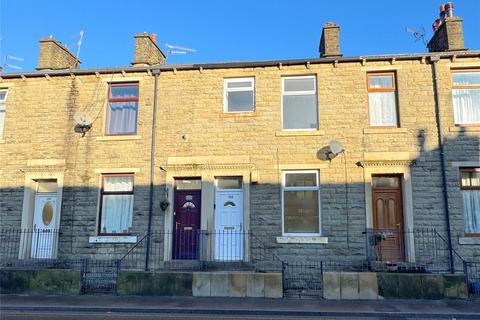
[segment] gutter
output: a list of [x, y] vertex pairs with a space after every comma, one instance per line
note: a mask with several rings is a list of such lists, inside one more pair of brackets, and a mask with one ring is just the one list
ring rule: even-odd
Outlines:
[[154, 181], [154, 169], [156, 138], [156, 127], [157, 105], [157, 100], [158, 78], [160, 74], [160, 69], [153, 69], [152, 74], [154, 77], [154, 83], [153, 106], [151, 139], [150, 158], [150, 173], [149, 196], [149, 204], [148, 219], [146, 251], [145, 260], [145, 271], [148, 271], [149, 260], [151, 241], [151, 232], [153, 212]]
[[455, 272], [455, 268], [453, 258], [452, 240], [451, 231], [450, 216], [448, 198], [448, 190], [446, 172], [446, 164], [444, 146], [444, 141], [442, 125], [441, 112], [441, 106], [439, 94], [439, 81], [437, 69], [437, 64], [440, 59], [440, 56], [431, 56], [430, 61], [432, 65], [432, 69], [434, 86], [435, 109], [435, 113], [437, 125], [437, 131], [440, 155], [440, 161], [442, 178], [443, 196], [443, 202], [445, 209], [445, 214], [447, 233], [447, 239], [449, 252], [450, 270], [451, 274]]

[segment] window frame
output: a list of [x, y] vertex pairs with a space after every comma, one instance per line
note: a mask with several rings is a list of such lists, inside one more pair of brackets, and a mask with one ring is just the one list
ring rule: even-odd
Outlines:
[[5, 97], [1, 100], [0, 101], [0, 112], [4, 114], [3, 119], [3, 123], [1, 127], [0, 128], [0, 139], [2, 139], [4, 138], [4, 134], [6, 118], [6, 106], [9, 93], [9, 89], [7, 88], [0, 88], [0, 92], [4, 91], [5, 93], [6, 91]]
[[[224, 78], [224, 82], [223, 103], [223, 112], [231, 114], [240, 113], [251, 113], [255, 112], [256, 108], [256, 84], [255, 77], [234, 77], [230, 78]], [[253, 95], [253, 99], [252, 110], [244, 111], [228, 111], [228, 92], [249, 92], [250, 90], [245, 90], [245, 88], [228, 88], [229, 83], [241, 82], [245, 82], [250, 80], [251, 86], [251, 90]]]
[[[98, 224], [97, 226], [98, 230], [97, 232], [98, 236], [126, 236], [131, 235], [131, 232], [123, 233], [106, 233], [102, 232], [101, 226], [102, 222], [103, 198], [104, 195], [130, 195], [134, 196], [135, 184], [135, 173], [105, 173], [101, 175], [101, 184], [99, 198], [100, 198], [99, 205]], [[127, 176], [132, 177], [132, 191], [104, 191], [105, 179], [107, 177], [119, 177], [117, 176], [123, 177]], [[133, 226], [133, 209], [132, 207], [132, 228]]]
[[[480, 167], [463, 167], [459, 168], [459, 184], [461, 192], [466, 191], [476, 190], [480, 190], [480, 186], [463, 186], [462, 181], [462, 173], [465, 172], [480, 172]], [[470, 233], [464, 232], [465, 236], [470, 237], [480, 237], [480, 233]], [[463, 206], [463, 200], [462, 203], [462, 214], [464, 220], [465, 218], [465, 209]]]
[[[372, 129], [400, 128], [401, 127], [400, 122], [400, 113], [398, 100], [397, 81], [397, 76], [395, 71], [382, 72], [372, 71], [366, 73], [367, 100], [368, 127]], [[375, 126], [371, 124], [370, 104], [370, 100], [369, 93], [377, 93], [381, 92], [394, 92], [394, 96], [396, 117], [396, 125], [382, 126]], [[370, 78], [373, 76], [390, 76], [392, 79], [392, 87], [388, 88], [370, 88]]]
[[[291, 237], [305, 237], [320, 236], [322, 235], [321, 212], [321, 195], [320, 178], [320, 174], [319, 170], [314, 169], [310, 170], [286, 170], [282, 171], [282, 178], [281, 201], [282, 225], [282, 236]], [[284, 195], [285, 191], [318, 191], [318, 221], [319, 233], [289, 233], [285, 232], [285, 202]], [[316, 182], [317, 186], [311, 187], [286, 187], [286, 174], [300, 174], [302, 173], [315, 173], [316, 177]]]
[[[453, 90], [458, 89], [462, 90], [469, 89], [480, 89], [480, 84], [478, 85], [455, 85], [453, 78], [454, 74], [457, 73], [470, 73], [474, 72], [476, 73], [480, 73], [480, 69], [476, 69], [475, 68], [471, 69], [455, 69], [451, 70], [451, 80], [452, 88], [451, 86], [452, 102], [452, 113], [454, 114], [455, 113], [454, 108], [455, 108], [453, 95]], [[454, 116], [452, 115], [453, 119], [454, 125], [460, 127], [476, 127], [480, 126], [480, 122], [476, 123], [456, 123]]]
[[[134, 136], [138, 134], [138, 123], [139, 107], [139, 103], [140, 89], [139, 82], [112, 82], [108, 84], [107, 112], [105, 130], [105, 136]], [[110, 107], [110, 103], [114, 103], [116, 102], [136, 102], [137, 104], [136, 116], [135, 131], [128, 133], [109, 133], [110, 119], [111, 108]], [[128, 87], [128, 86], [132, 87], [133, 86], [137, 86], [137, 97], [133, 98], [112, 98], [111, 94], [112, 90], [112, 87]]]
[[[318, 96], [317, 75], [283, 75], [281, 78], [281, 125], [282, 131], [318, 131], [320, 126], [319, 121], [319, 115]], [[309, 95], [315, 95], [316, 120], [316, 128], [304, 128], [288, 129], [284, 128], [284, 95], [290, 96]], [[314, 90], [306, 91], [293, 91], [285, 92], [285, 79], [314, 79]]]

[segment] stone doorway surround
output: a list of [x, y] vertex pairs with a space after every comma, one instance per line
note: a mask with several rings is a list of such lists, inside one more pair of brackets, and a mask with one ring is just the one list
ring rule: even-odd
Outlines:
[[[358, 164], [364, 169], [365, 206], [366, 216], [366, 228], [373, 228], [372, 188], [372, 175], [393, 174], [401, 175], [403, 203], [403, 207], [404, 231], [414, 230], [413, 204], [412, 193], [411, 170], [411, 166], [413, 166], [418, 155], [416, 153], [404, 152], [364, 152], [364, 160]], [[408, 262], [415, 262], [415, 256], [414, 237], [413, 233], [407, 233], [405, 240], [405, 257]]]
[[[244, 209], [243, 215], [244, 227], [244, 232], [249, 232], [250, 227], [250, 186], [252, 182], [258, 182], [258, 171], [255, 165], [251, 163], [249, 156], [195, 156], [193, 157], [167, 157], [167, 164], [160, 167], [166, 174], [166, 189], [167, 199], [170, 204], [174, 203], [174, 181], [176, 178], [189, 177], [201, 177], [201, 229], [213, 231], [215, 227], [215, 211], [214, 207], [215, 203], [215, 178], [221, 176], [238, 176], [243, 178], [243, 189], [244, 197], [243, 201]], [[164, 217], [164, 229], [165, 233], [164, 246], [164, 261], [170, 261], [172, 256], [171, 239], [170, 239], [173, 229], [173, 206], [171, 204], [165, 212]], [[249, 246], [248, 239], [246, 239], [244, 252], [246, 261], [249, 255]], [[213, 260], [213, 252], [207, 250], [207, 260]]]
[[[57, 217], [54, 228], [58, 230], [60, 227], [63, 188], [64, 182], [64, 175], [66, 168], [66, 159], [32, 159], [27, 161], [27, 165], [21, 170], [25, 173], [24, 190], [24, 194], [22, 212], [21, 229], [33, 229], [33, 222], [35, 205], [36, 185], [38, 180], [56, 179], [57, 184], [57, 189], [56, 193], [57, 201], [56, 211], [54, 213]], [[20, 241], [19, 260], [28, 257], [31, 240], [22, 235]], [[53, 248], [54, 256], [52, 257], [56, 258], [57, 250], [59, 248]], [[59, 241], [54, 241], [57, 246]]]

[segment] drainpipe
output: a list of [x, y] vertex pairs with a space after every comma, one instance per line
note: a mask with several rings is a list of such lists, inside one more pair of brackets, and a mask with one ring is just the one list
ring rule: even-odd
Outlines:
[[439, 85], [437, 67], [437, 63], [441, 58], [438, 56], [430, 56], [430, 62], [433, 62], [432, 67], [434, 87], [435, 108], [437, 127], [438, 139], [440, 155], [440, 160], [442, 178], [443, 196], [443, 201], [445, 209], [445, 213], [447, 233], [447, 238], [449, 251], [450, 267], [450, 272], [453, 273], [455, 272], [455, 268], [453, 259], [452, 240], [450, 224], [450, 217], [448, 199], [448, 192], [446, 172], [446, 163], [444, 151], [444, 142], [442, 126], [441, 113], [441, 107], [439, 93]]
[[155, 154], [156, 132], [157, 101], [158, 77], [160, 74], [160, 69], [153, 69], [152, 73], [154, 77], [154, 84], [153, 105], [151, 141], [150, 158], [150, 168], [149, 203], [148, 224], [147, 231], [145, 263], [145, 271], [148, 271], [149, 260], [151, 241], [151, 231], [153, 211], [153, 205], [154, 183], [154, 166]]

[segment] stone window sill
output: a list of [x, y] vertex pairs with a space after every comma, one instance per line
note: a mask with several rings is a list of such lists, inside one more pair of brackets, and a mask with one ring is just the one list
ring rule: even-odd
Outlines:
[[277, 131], [275, 132], [275, 136], [279, 137], [288, 136], [321, 136], [325, 135], [325, 132], [322, 130], [314, 130], [308, 131], [310, 130], [306, 130], [304, 131]]
[[137, 241], [137, 236], [90, 236], [89, 239], [89, 243], [136, 243]]
[[449, 131], [452, 132], [480, 132], [480, 125], [476, 126], [475, 125], [471, 126], [455, 126], [449, 127]]
[[480, 237], [460, 237], [459, 240], [459, 244], [462, 245], [480, 245]]
[[220, 118], [227, 118], [244, 117], [254, 117], [258, 115], [253, 111], [251, 112], [224, 112], [220, 114]]
[[408, 132], [407, 128], [365, 128], [363, 131], [364, 134], [399, 134], [406, 133]]
[[328, 242], [328, 237], [314, 236], [283, 236], [275, 238], [277, 243], [286, 244], [327, 244]]
[[96, 140], [99, 141], [115, 141], [134, 140], [141, 140], [142, 138], [141, 136], [137, 135], [118, 135], [116, 136], [102, 136], [96, 137]]

